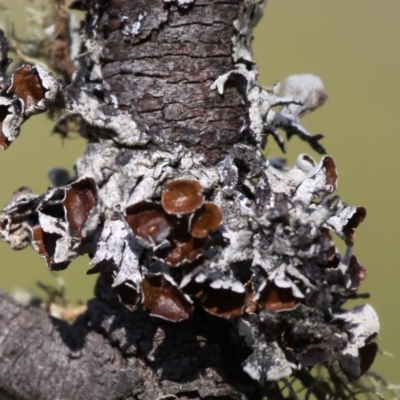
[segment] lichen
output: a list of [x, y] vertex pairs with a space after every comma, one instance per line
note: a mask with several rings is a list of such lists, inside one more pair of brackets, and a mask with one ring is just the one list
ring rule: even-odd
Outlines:
[[[378, 347], [370, 341], [379, 331], [379, 320], [371, 306], [365, 305], [346, 312], [342, 308], [348, 297], [353, 296], [364, 279], [366, 270], [353, 255], [354, 230], [366, 216], [365, 208], [345, 205], [334, 193], [337, 187], [338, 175], [334, 158], [326, 155], [318, 162], [303, 153], [292, 168], [268, 159], [261, 152], [269, 133], [285, 150], [285, 143], [278, 133], [279, 128], [286, 130], [288, 137], [296, 134], [323, 155], [325, 150], [319, 142], [323, 135], [311, 135], [301, 124], [300, 117], [322, 105], [327, 96], [322, 81], [313, 75], [292, 76], [287, 79], [281, 96], [279, 84], [268, 90], [257, 83], [257, 72], [251, 51], [252, 29], [261, 17], [264, 2], [248, 0], [234, 23], [233, 68], [215, 79], [210, 89], [223, 95], [227, 82], [238, 88], [247, 111], [241, 138], [218, 164], [210, 166], [203, 157], [187, 147], [150, 135], [138, 112], [121, 107], [102, 76], [100, 50], [94, 31], [89, 28], [84, 40], [87, 51], [87, 81], [76, 73], [67, 89], [49, 72], [38, 66], [23, 66], [12, 75], [7, 91], [0, 96], [1, 143], [4, 149], [18, 136], [20, 125], [31, 115], [42, 112], [60, 100], [68, 112], [62, 117], [79, 116], [86, 125], [85, 136], [89, 141], [84, 154], [76, 163], [76, 177], [56, 185], [43, 195], [33, 195], [28, 189], [18, 190], [0, 215], [0, 234], [16, 250], [30, 245], [44, 258], [50, 270], [64, 269], [78, 255], [91, 254], [91, 273], [102, 273], [128, 310], [145, 309], [153, 316], [176, 322], [193, 317], [194, 307], [203, 307], [210, 315], [230, 320], [252, 352], [243, 365], [244, 372], [259, 382], [280, 380], [303, 368], [337, 362], [349, 379], [357, 379], [371, 364]], [[123, 27], [123, 35], [135, 35], [139, 32], [141, 18], [132, 25]], [[345, 255], [339, 254], [331, 234], [336, 233], [346, 244]], [[189, 13], [195, 1], [173, 1]]]

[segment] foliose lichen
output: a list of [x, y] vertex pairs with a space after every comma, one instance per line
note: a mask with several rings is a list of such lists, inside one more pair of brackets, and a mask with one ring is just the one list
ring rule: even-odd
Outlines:
[[[120, 110], [101, 75], [97, 45], [92, 36], [84, 38], [88, 50], [89, 79], [100, 83], [74, 81], [67, 89], [49, 72], [38, 66], [22, 66], [13, 73], [9, 84], [0, 96], [0, 145], [6, 149], [19, 134], [21, 124], [30, 116], [44, 111], [58, 99], [64, 104], [69, 115], [78, 116], [90, 126], [89, 142], [83, 155], [76, 163], [76, 176], [50, 189], [44, 195], [33, 195], [27, 187], [17, 191], [0, 215], [0, 234], [15, 250], [31, 245], [44, 259], [50, 270], [65, 269], [76, 256], [87, 253], [91, 258], [91, 273], [102, 273], [129, 310], [142, 308], [154, 316], [176, 322], [192, 317], [195, 307], [202, 307], [213, 316], [229, 319], [252, 352], [243, 365], [244, 371], [259, 382], [279, 380], [302, 368], [338, 362], [349, 379], [356, 379], [370, 367], [378, 347], [372, 340], [379, 332], [379, 321], [372, 307], [366, 304], [345, 312], [342, 307], [348, 298], [355, 295], [366, 274], [366, 270], [353, 255], [354, 231], [366, 216], [365, 208], [345, 205], [334, 193], [339, 179], [333, 157], [324, 154], [320, 162], [305, 154], [300, 155], [293, 167], [266, 158], [260, 150], [270, 134], [284, 150], [285, 144], [277, 129], [284, 129], [289, 137], [295, 134], [310, 144], [313, 149], [322, 154], [326, 152], [319, 142], [323, 135], [312, 135], [302, 126], [299, 118], [323, 104], [327, 96], [321, 80], [313, 75], [292, 76], [287, 79], [281, 96], [279, 84], [268, 90], [257, 84], [257, 71], [251, 51], [252, 30], [262, 16], [264, 1], [248, 0], [234, 24], [233, 53], [234, 68], [216, 79], [210, 89], [222, 94], [228, 81], [239, 89], [248, 112], [242, 129], [248, 133], [218, 165], [206, 165], [204, 158], [182, 145], [152, 139], [138, 116], [128, 110]], [[347, 245], [342, 256], [333, 242], [333, 232]], [[173, 1], [179, 7], [189, 7], [194, 1]]]

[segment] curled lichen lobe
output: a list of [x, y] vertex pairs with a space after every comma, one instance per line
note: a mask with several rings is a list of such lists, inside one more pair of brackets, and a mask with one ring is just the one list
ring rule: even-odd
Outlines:
[[40, 196], [33, 195], [29, 190], [20, 190], [15, 193], [10, 203], [3, 211], [0, 217], [0, 235], [16, 249], [24, 248], [29, 244], [44, 258], [49, 269], [54, 270], [65, 269], [73, 259], [79, 255], [82, 240], [89, 236], [97, 227], [100, 215], [98, 189], [93, 178], [84, 177], [68, 185], [54, 188], [44, 195]]
[[49, 72], [43, 68], [37, 65], [33, 66], [23, 65], [12, 74], [10, 86], [8, 87], [4, 96], [0, 96], [0, 145], [4, 150], [14, 141], [19, 134], [21, 125], [31, 116], [46, 111], [54, 101], [61, 90], [61, 86], [57, 79]]

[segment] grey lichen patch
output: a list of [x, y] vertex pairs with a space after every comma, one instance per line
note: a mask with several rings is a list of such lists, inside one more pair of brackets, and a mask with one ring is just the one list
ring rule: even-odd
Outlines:
[[130, 147], [137, 146], [143, 146], [148, 143], [150, 139], [147, 133], [139, 128], [139, 126], [130, 113], [122, 111], [115, 106], [112, 101], [106, 103], [100, 100], [88, 91], [82, 90], [78, 99], [69, 102], [69, 108], [71, 113], [80, 115], [88, 124], [94, 127], [110, 131], [115, 134], [109, 136], [117, 143]]
[[262, 341], [258, 341], [255, 347], [256, 351], [245, 362], [243, 368], [246, 373], [254, 379], [261, 382], [268, 381], [276, 381], [287, 377], [291, 375], [292, 371], [290, 363], [286, 360], [283, 352], [276, 341], [270, 342]]
[[263, 16], [263, 10], [266, 4], [266, 0], [247, 0], [242, 11], [234, 22], [235, 34], [232, 38], [233, 48], [233, 60], [235, 63], [242, 62], [246, 62], [250, 64], [254, 64], [253, 56], [251, 48], [251, 44], [253, 39], [253, 30]]
[[[128, 36], [134, 36], [138, 35], [141, 29], [142, 22], [145, 17], [146, 17], [147, 13], [145, 12], [139, 14], [135, 22], [131, 24], [126, 24], [123, 29], [122, 34]], [[129, 17], [126, 16], [122, 16], [121, 19], [123, 21], [129, 20]]]
[[323, 105], [327, 98], [327, 94], [322, 81], [319, 77], [311, 74], [303, 74], [301, 75], [293, 75], [286, 78], [283, 87], [283, 96], [292, 97], [298, 100], [300, 104], [294, 104], [294, 103], [286, 105], [281, 109], [280, 114], [292, 119], [299, 124], [301, 117], [310, 112], [313, 111]]
[[[310, 75], [311, 79], [298, 79], [294, 77], [288, 81], [283, 97], [277, 95], [281, 85], [277, 84], [271, 89], [265, 89], [257, 83], [258, 70], [254, 69], [249, 69], [246, 64], [238, 63], [234, 69], [222, 75], [211, 85], [210, 90], [217, 90], [222, 96], [226, 83], [230, 80], [234, 80], [237, 86], [242, 89], [244, 100], [248, 107], [248, 128], [255, 142], [260, 145], [264, 144], [267, 135], [271, 134], [281, 149], [285, 152], [285, 144], [278, 132], [278, 128], [285, 130], [289, 139], [294, 133], [303, 140], [308, 142], [313, 149], [324, 155], [325, 149], [317, 142], [324, 137], [320, 134], [312, 135], [299, 123], [299, 118], [308, 112], [313, 110], [322, 104], [326, 98], [326, 94], [319, 84], [313, 86], [315, 81], [320, 82], [319, 78]], [[281, 112], [275, 111], [271, 108], [283, 105]], [[313, 82], [311, 88], [307, 90], [309, 81]]]
[[115, 287], [128, 281], [132, 282], [134, 285], [138, 285], [143, 278], [142, 272], [139, 263], [139, 259], [141, 255], [142, 251], [130, 235], [126, 225], [122, 220], [114, 220], [110, 219], [105, 221], [102, 231], [97, 243], [96, 251], [92, 259], [90, 264], [94, 267], [103, 263], [111, 264], [114, 269], [114, 275], [113, 286]]
[[281, 108], [280, 112], [276, 113], [274, 119], [268, 129], [274, 137], [280, 137], [276, 129], [280, 128], [286, 131], [288, 138], [295, 134], [301, 139], [309, 143], [314, 150], [321, 154], [327, 153], [318, 141], [324, 136], [320, 134], [313, 135], [306, 130], [300, 122], [301, 117], [323, 105], [328, 96], [321, 79], [315, 75], [309, 74], [293, 75], [285, 79], [282, 96], [292, 96], [296, 101], [285, 105]]
[[235, 69], [219, 77], [210, 87], [211, 90], [217, 90], [219, 94], [223, 95], [225, 85], [230, 78], [243, 77], [245, 84], [245, 101], [248, 102], [249, 128], [255, 141], [261, 146], [263, 135], [266, 131], [266, 127], [271, 123], [276, 113], [271, 109], [276, 106], [296, 102], [293, 98], [279, 98], [275, 92], [276, 91], [267, 91], [257, 84], [257, 80], [258, 70], [248, 70], [245, 64], [237, 64]]
[[183, 9], [186, 9], [192, 5], [196, 4], [195, 3], [195, 0], [164, 0], [164, 3], [169, 4], [175, 4], [179, 7]]
[[342, 356], [339, 361], [340, 366], [345, 374], [352, 380], [358, 379], [370, 366], [378, 349], [376, 343], [370, 341], [375, 337], [380, 328], [379, 319], [374, 309], [368, 303], [354, 308], [348, 312], [335, 316], [335, 320], [339, 321], [344, 323], [344, 334], [347, 335], [348, 342], [346, 348], [342, 351]]
[[2, 209], [2, 216], [7, 215], [9, 216], [1, 219], [1, 236], [3, 240], [10, 244], [13, 249], [20, 250], [25, 248], [31, 243], [31, 237], [28, 226], [27, 221], [33, 213], [35, 205], [38, 203], [37, 196], [33, 194], [30, 188], [24, 187], [14, 192], [7, 206]]
[[1, 129], [0, 136], [0, 146], [5, 149], [17, 138], [20, 132], [20, 128], [24, 120], [23, 111], [24, 113], [24, 104], [22, 100], [18, 99], [11, 99], [4, 97], [0, 97], [0, 125]]
[[90, 236], [98, 227], [100, 214], [99, 197], [96, 182], [91, 177], [83, 177], [68, 185], [50, 189], [46, 194], [39, 196], [32, 194], [29, 189], [19, 190], [15, 192], [9, 204], [3, 210], [0, 216], [0, 235], [15, 249], [21, 249], [27, 246], [28, 240], [32, 247], [44, 258], [49, 269], [54, 270], [65, 269], [74, 258], [81, 254], [81, 247], [83, 240]]
[[102, 50], [99, 43], [96, 39], [97, 34], [93, 31], [93, 36], [87, 37], [85, 41], [85, 47], [87, 51], [85, 54], [85, 56], [88, 60], [89, 65], [91, 65], [90, 81], [102, 81], [103, 79], [102, 71], [100, 61], [101, 52]]
[[[321, 134], [311, 135], [300, 123], [300, 117], [322, 105], [327, 98], [327, 94], [320, 79], [313, 75], [293, 75], [285, 81], [282, 97], [278, 97], [280, 85], [276, 83], [272, 89], [263, 88], [257, 82], [258, 72], [256, 68], [251, 49], [251, 44], [253, 37], [253, 29], [262, 17], [266, 0], [248, 0], [244, 5], [238, 17], [234, 22], [235, 33], [232, 38], [234, 69], [220, 76], [211, 86], [211, 90], [216, 90], [222, 95], [227, 81], [234, 81], [236, 86], [240, 89], [245, 102], [248, 107], [248, 119], [246, 127], [257, 144], [264, 145], [266, 136], [270, 134], [284, 152], [286, 151], [285, 142], [278, 132], [278, 127], [286, 131], [288, 139], [295, 134], [310, 144], [312, 148], [321, 154], [325, 154], [325, 149], [317, 142], [323, 137]], [[279, 105], [283, 107], [280, 112], [274, 112], [272, 108]]]

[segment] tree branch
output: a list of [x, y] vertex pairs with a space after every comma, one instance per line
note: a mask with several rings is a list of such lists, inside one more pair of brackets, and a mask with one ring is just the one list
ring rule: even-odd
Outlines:
[[[88, 142], [84, 155], [75, 163], [76, 177], [70, 177], [63, 171], [52, 170], [53, 187], [37, 197], [27, 188], [18, 189], [0, 215], [0, 234], [16, 250], [30, 245], [42, 256], [50, 270], [64, 270], [77, 255], [90, 254], [91, 273], [100, 273], [95, 299], [91, 300], [87, 311], [71, 326], [36, 309], [22, 307], [0, 292], [0, 388], [19, 399], [155, 399], [166, 395], [187, 399], [257, 399], [265, 395], [281, 399], [277, 381], [313, 365], [338, 363], [349, 379], [357, 379], [370, 367], [378, 348], [371, 340], [379, 330], [379, 321], [373, 308], [365, 304], [345, 313], [341, 306], [356, 293], [367, 272], [352, 253], [355, 229], [366, 217], [365, 208], [348, 206], [333, 195], [339, 178], [333, 158], [325, 155], [320, 162], [301, 154], [292, 169], [266, 159], [261, 150], [269, 134], [285, 148], [277, 128], [286, 129], [288, 137], [295, 133], [322, 154], [326, 150], [318, 143], [323, 135], [312, 135], [301, 126], [300, 117], [322, 105], [327, 97], [321, 79], [311, 75], [289, 77], [280, 96], [278, 84], [268, 90], [257, 83], [258, 72], [251, 52], [252, 30], [262, 16], [264, 0], [77, 0], [72, 5], [86, 11], [81, 48], [73, 66], [57, 65], [57, 56], [51, 59], [53, 71], [61, 71], [62, 81], [40, 65], [18, 67], [9, 80], [4, 76], [0, 102], [0, 144], [5, 150], [17, 137], [24, 121], [36, 114], [50, 110], [61, 115], [56, 129], [67, 134], [72, 118]], [[57, 18], [57, 50], [66, 51], [68, 17]], [[332, 240], [332, 231], [347, 244], [342, 257]], [[7, 43], [3, 37], [0, 68], [7, 66]]]
[[251, 398], [257, 398], [257, 385], [240, 369], [240, 364], [248, 354], [248, 350], [227, 339], [234, 332], [228, 322], [210, 317], [204, 313], [197, 314], [196, 318], [177, 324], [165, 322], [152, 318], [143, 312], [130, 313], [111, 294], [109, 299], [95, 299], [89, 302], [89, 310], [72, 325], [53, 318], [39, 309], [22, 306], [0, 291], [0, 360], [0, 388], [18, 399], [34, 398], [39, 400], [60, 398], [81, 399], [134, 399], [153, 400], [167, 394], [178, 396], [182, 399], [227, 398], [240, 399], [244, 392]]

